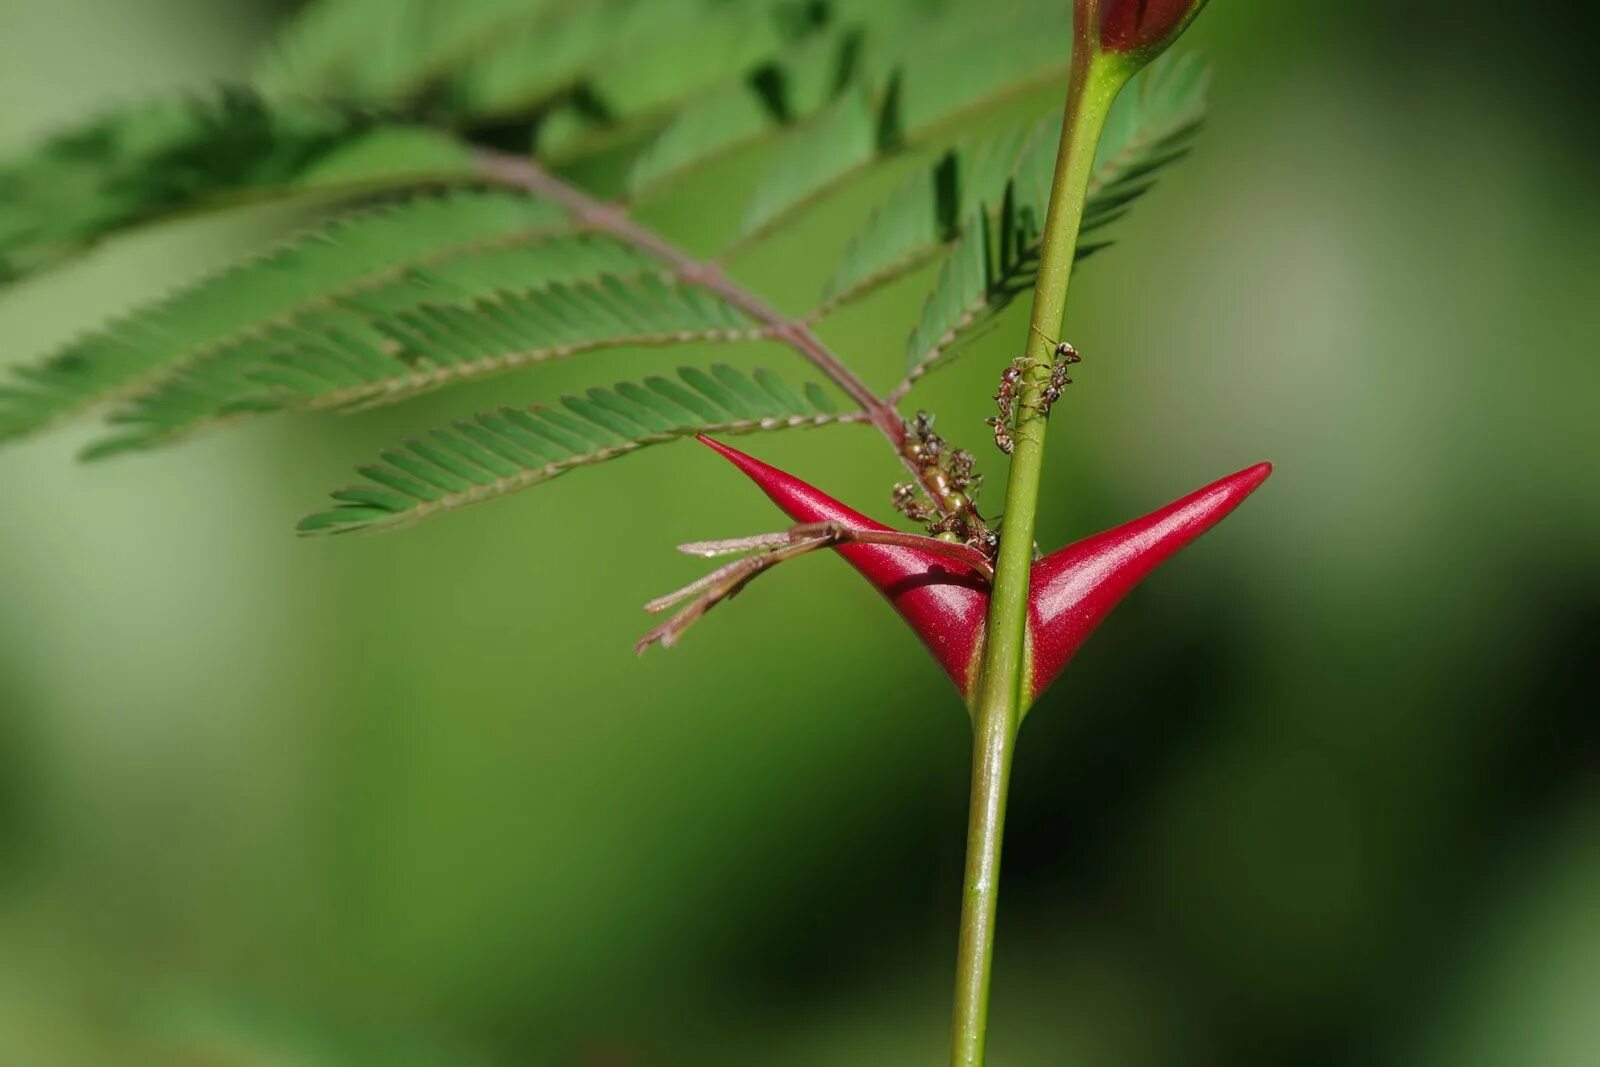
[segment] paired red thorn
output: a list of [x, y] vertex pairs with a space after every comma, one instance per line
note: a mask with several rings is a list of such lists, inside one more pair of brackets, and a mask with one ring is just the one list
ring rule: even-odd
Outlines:
[[[1031, 654], [1031, 697], [1035, 698], [1056, 678], [1081, 645], [1123, 597], [1161, 563], [1223, 519], [1269, 476], [1272, 465], [1263, 462], [1220, 480], [1146, 516], [1075, 543], [1034, 563], [1030, 578], [1028, 623]], [[918, 547], [848, 543], [832, 548], [883, 594], [924, 643], [964, 695], [969, 695], [976, 678], [989, 602], [990, 585], [977, 571]], [[797, 523], [833, 522], [859, 531], [889, 530], [803, 481], [703, 435], [699, 439], [732, 462]]]

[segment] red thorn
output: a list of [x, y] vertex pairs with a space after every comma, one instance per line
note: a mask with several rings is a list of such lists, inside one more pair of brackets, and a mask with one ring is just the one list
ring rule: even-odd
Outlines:
[[1218, 481], [1144, 517], [1070, 545], [1035, 563], [1030, 576], [1030, 630], [1032, 637], [1032, 694], [1036, 698], [1059, 674], [1087, 638], [1124, 596], [1164, 561], [1218, 523], [1265, 481], [1272, 471], [1271, 463], [1260, 463]]
[[[1075, 543], [1035, 563], [1030, 574], [1029, 627], [1032, 662], [1031, 695], [1034, 699], [1056, 678], [1081, 645], [1123, 597], [1160, 564], [1229, 514], [1272, 473], [1271, 464], [1260, 463], [1216, 482], [1142, 518]], [[981, 576], [940, 556], [905, 546], [843, 545], [834, 549], [880, 590], [923, 641], [963, 694], [970, 695], [986, 620], [990, 586]], [[836, 522], [854, 530], [889, 530], [806, 483], [702, 434], [697, 438], [735, 464], [796, 522]]]
[[[874, 545], [842, 545], [834, 549], [889, 600], [964, 694], [969, 694], [988, 603], [988, 584], [980, 575], [948, 559], [916, 548]], [[796, 522], [836, 522], [850, 529], [877, 531], [890, 530], [794, 477], [701, 434], [698, 439], [732, 462]]]

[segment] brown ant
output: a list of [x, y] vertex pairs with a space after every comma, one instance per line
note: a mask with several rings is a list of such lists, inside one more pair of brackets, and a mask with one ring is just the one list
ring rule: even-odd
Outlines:
[[918, 495], [918, 489], [915, 485], [905, 483], [894, 485], [891, 497], [893, 507], [913, 522], [924, 523], [931, 521], [936, 517], [934, 510], [922, 502]]
[[924, 410], [905, 422], [907, 453], [923, 474], [922, 483], [896, 484], [891, 495], [892, 506], [913, 522], [922, 523], [931, 536], [987, 552], [991, 550], [993, 540], [975, 503], [983, 478], [976, 470], [976, 458], [965, 449], [953, 448], [934, 430], [934, 418]]
[[1061, 341], [1055, 347], [1050, 379], [1040, 396], [1040, 415], [1046, 415], [1055, 402], [1059, 399], [1067, 385], [1071, 385], [1073, 381], [1068, 375], [1068, 369], [1071, 365], [1081, 362], [1081, 357], [1071, 344]]
[[999, 388], [994, 398], [998, 408], [998, 415], [989, 417], [985, 423], [993, 428], [996, 447], [1005, 455], [1012, 455], [1015, 445], [1011, 432], [1018, 389], [1026, 361], [1025, 357], [1018, 357], [1002, 374]]
[[[999, 389], [994, 397], [999, 413], [986, 419], [986, 424], [993, 428], [996, 447], [1004, 454], [1011, 455], [1015, 448], [1013, 426], [1018, 410], [1019, 388], [1024, 371], [1031, 361], [1027, 357], [1018, 357], [1002, 374]], [[1037, 404], [1037, 414], [1047, 416], [1054, 403], [1060, 399], [1066, 387], [1072, 383], [1069, 373], [1070, 366], [1081, 361], [1081, 356], [1071, 344], [1064, 342], [1052, 342], [1054, 346], [1049, 378], [1041, 392]]]

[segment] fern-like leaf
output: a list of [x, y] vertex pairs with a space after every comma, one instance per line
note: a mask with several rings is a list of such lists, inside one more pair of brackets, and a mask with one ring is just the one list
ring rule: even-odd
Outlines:
[[124, 432], [91, 448], [91, 458], [150, 447], [223, 417], [288, 409], [361, 407], [390, 401], [474, 378], [607, 347], [750, 340], [764, 336], [745, 314], [704, 290], [647, 274], [625, 279], [607, 275], [589, 283], [559, 283], [462, 302], [421, 302], [389, 314], [363, 318], [347, 305], [312, 314], [230, 351], [187, 367], [110, 416]]
[[582, 396], [564, 396], [558, 406], [504, 407], [477, 415], [380, 454], [381, 462], [357, 468], [366, 483], [333, 492], [336, 507], [303, 518], [297, 529], [307, 535], [388, 529], [540, 484], [578, 467], [589, 466], [656, 444], [697, 433], [735, 434], [850, 421], [859, 416], [838, 414], [826, 391], [810, 383], [798, 394], [769, 370], [757, 369], [750, 377], [723, 363], [708, 369], [681, 367], [676, 380], [660, 376], [589, 390]]
[[273, 107], [248, 90], [230, 89], [210, 98], [179, 97], [115, 112], [61, 134], [0, 169], [0, 282], [16, 279], [52, 265], [117, 232], [164, 217], [257, 200], [373, 191], [471, 177], [473, 163], [465, 147], [445, 133], [385, 123], [335, 108], [313, 106]]
[[[1060, 116], [1051, 116], [1029, 129], [1018, 127], [974, 144], [961, 145], [913, 174], [871, 214], [843, 255], [823, 294], [823, 311], [848, 303], [879, 285], [903, 275], [942, 252], [963, 230], [953, 222], [970, 217], [978, 204], [988, 204], [991, 224], [1011, 185], [1016, 209], [1033, 213], [1041, 225], [1048, 202]], [[1091, 181], [1079, 251], [1080, 257], [1106, 246], [1100, 231], [1121, 217], [1153, 185], [1159, 171], [1186, 154], [1204, 117], [1208, 77], [1206, 65], [1195, 56], [1163, 59], [1138, 78], [1113, 109]]]
[[[959, 4], [935, 15], [921, 0], [819, 6], [784, 0], [321, 0], [290, 25], [258, 76], [258, 89], [230, 89], [213, 98], [164, 101], [112, 114], [68, 132], [0, 170], [0, 281], [38, 271], [131, 226], [266, 198], [368, 192], [474, 179], [466, 145], [448, 132], [377, 117], [423, 113], [457, 126], [543, 117], [540, 152], [568, 158], [646, 123], [673, 119], [635, 185], [641, 188], [739, 143], [801, 123], [797, 137], [852, 71], [882, 118], [880, 136], [907, 143], [927, 126], [1063, 69], [1060, 55], [1028, 52], [1043, 37], [1037, 27], [1065, 19], [1068, 0], [1023, 0], [1000, 16]], [[869, 160], [845, 151], [829, 174], [808, 160], [809, 178], [782, 197], [783, 180], [769, 177], [766, 205], [751, 214], [786, 216]]]
[[[419, 294], [488, 292], [517, 282], [516, 254], [542, 267], [559, 258], [537, 243], [566, 227], [566, 215], [542, 202], [504, 192], [474, 192], [420, 199], [355, 215], [200, 283], [75, 342], [39, 364], [16, 369], [0, 395], [0, 440], [16, 437], [115, 396], [136, 391], [175, 365], [211, 358], [227, 360], [240, 350], [263, 350], [308, 313], [347, 301], [357, 308], [394, 310]], [[577, 276], [618, 269], [628, 258], [610, 254]], [[520, 280], [529, 285], [548, 279], [532, 278], [522, 265]]]
[[[1040, 236], [1048, 207], [1056, 147], [1052, 133], [1056, 120], [1045, 120], [1020, 146], [996, 213], [956, 196], [937, 197], [926, 191], [883, 206], [869, 221], [863, 235], [887, 235], [881, 248], [855, 244], [849, 250], [831, 286], [839, 291], [825, 309], [850, 299], [921, 259], [914, 241], [937, 231], [929, 220], [959, 201], [966, 210], [961, 236], [942, 267], [935, 286], [908, 341], [906, 377], [893, 395], [899, 397], [947, 358], [966, 335], [986, 322], [1032, 285], [1038, 259]], [[1077, 253], [1081, 259], [1109, 245], [1098, 232], [1127, 212], [1128, 206], [1151, 188], [1157, 171], [1185, 155], [1203, 119], [1208, 75], [1197, 58], [1158, 61], [1128, 92], [1116, 111], [1116, 120], [1097, 157]], [[977, 153], [967, 194], [993, 186], [996, 169], [983, 159], [995, 152]], [[932, 182], [939, 173], [950, 174], [960, 159], [951, 157], [913, 181]], [[1000, 145], [1018, 144], [1009, 134]]]
[[[959, 114], [1066, 72], [1065, 56], [1038, 27], [1064, 23], [1071, 5], [1063, 0], [1026, 0], [997, 14], [991, 7], [884, 0], [880, 3], [838, 4], [832, 29], [785, 51], [776, 63], [760, 72], [757, 86], [733, 84], [687, 108], [639, 158], [629, 186], [636, 194], [735, 147], [785, 132], [788, 139], [767, 166], [747, 218], [745, 242], [772, 228], [873, 160], [913, 144]], [[843, 75], [850, 75], [871, 110], [873, 151], [862, 154], [864, 122], [852, 125], [833, 102]]]

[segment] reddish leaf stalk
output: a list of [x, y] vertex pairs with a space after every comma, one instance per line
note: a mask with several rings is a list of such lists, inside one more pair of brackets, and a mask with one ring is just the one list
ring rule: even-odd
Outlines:
[[639, 223], [618, 205], [604, 202], [552, 173], [530, 158], [481, 149], [476, 156], [479, 169], [489, 180], [525, 191], [562, 207], [579, 226], [607, 234], [660, 260], [682, 281], [708, 290], [766, 326], [772, 339], [793, 349], [812, 364], [860, 406], [867, 420], [882, 434], [938, 507], [944, 511], [951, 506], [945, 491], [910, 451], [904, 422], [894, 403], [876, 393], [819, 338], [805, 320], [785, 315], [744, 286], [731, 279], [719, 264], [694, 258], [661, 235]]

